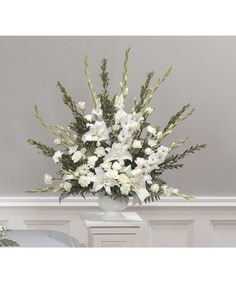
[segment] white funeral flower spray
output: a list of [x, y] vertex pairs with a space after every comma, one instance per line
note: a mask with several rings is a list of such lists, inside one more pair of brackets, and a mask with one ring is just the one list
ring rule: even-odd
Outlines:
[[88, 60], [85, 56], [84, 69], [93, 104], [90, 109], [84, 101], [75, 102], [59, 81], [58, 84], [64, 103], [72, 112], [74, 119], [66, 128], [60, 125], [53, 126], [46, 123], [40, 115], [37, 107], [35, 105], [35, 115], [41, 124], [50, 130], [53, 136], [53, 146], [60, 146], [60, 150], [56, 150], [52, 147], [30, 139], [29, 143], [36, 146], [42, 154], [51, 158], [58, 168], [57, 173], [59, 177], [55, 178], [48, 174], [44, 174], [44, 181], [48, 187], [41, 189], [32, 190], [29, 192], [43, 192], [52, 191], [60, 194], [60, 200], [71, 195], [85, 196], [87, 194], [103, 194], [112, 198], [128, 198], [132, 197], [146, 202], [158, 200], [162, 195], [188, 198], [188, 196], [182, 193], [176, 188], [169, 186], [162, 176], [166, 170], [178, 169], [183, 166], [182, 160], [186, 155], [191, 154], [205, 147], [205, 145], [192, 146], [180, 154], [172, 152], [185, 143], [187, 139], [182, 139], [176, 142], [172, 141], [171, 145], [165, 144], [164, 140], [174, 129], [178, 124], [192, 114], [193, 110], [188, 111], [191, 104], [184, 105], [176, 114], [172, 116], [163, 129], [156, 125], [152, 125], [149, 120], [149, 116], [154, 113], [154, 108], [150, 105], [152, 97], [169, 75], [171, 68], [162, 76], [152, 83], [153, 72], [148, 73], [139, 95], [135, 94], [134, 103], [130, 110], [126, 108], [126, 98], [129, 94], [128, 83], [128, 60], [130, 48], [125, 53], [124, 67], [120, 88], [115, 95], [109, 96], [109, 75], [107, 71], [107, 59], [102, 60], [101, 68], [102, 90], [96, 91], [92, 83], [92, 79], [88, 67]]

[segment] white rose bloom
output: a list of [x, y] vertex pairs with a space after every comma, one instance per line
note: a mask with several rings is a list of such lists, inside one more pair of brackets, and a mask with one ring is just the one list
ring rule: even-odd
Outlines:
[[159, 147], [158, 147], [157, 151], [167, 155], [169, 152], [170, 150], [171, 149], [162, 145]]
[[124, 195], [128, 195], [130, 191], [131, 187], [130, 189], [130, 184], [126, 184], [128, 183], [124, 184], [120, 187], [121, 194]]
[[84, 117], [87, 121], [91, 122], [93, 119], [93, 115], [87, 114], [89, 115], [85, 115]]
[[54, 144], [57, 145], [61, 145], [62, 143], [61, 139], [59, 138], [55, 138], [53, 141]]
[[72, 186], [72, 184], [68, 182], [65, 182], [63, 185], [64, 190], [68, 192], [71, 190]]
[[92, 156], [88, 157], [88, 162], [87, 162], [90, 167], [94, 167], [96, 162], [98, 159], [98, 157], [94, 155], [95, 156]]
[[85, 102], [81, 101], [79, 103], [78, 101], [78, 106], [80, 110], [85, 110], [85, 104], [86, 106]]
[[112, 168], [115, 170], [119, 171], [122, 167], [120, 163], [116, 161], [116, 162], [113, 163]]
[[157, 141], [155, 140], [148, 140], [148, 145], [151, 147], [155, 147], [157, 145]]
[[112, 169], [108, 170], [105, 174], [108, 178], [115, 179], [117, 179], [118, 175], [118, 171], [116, 170], [110, 170]]
[[97, 157], [101, 157], [106, 155], [106, 153], [104, 147], [97, 147], [94, 152], [97, 156]]
[[157, 184], [153, 184], [150, 188], [152, 192], [153, 192], [157, 193], [160, 189], [159, 185]]
[[51, 180], [53, 179], [52, 176], [48, 175], [50, 174], [45, 174], [44, 176], [44, 180], [45, 184], [49, 184], [48, 185], [52, 184], [53, 181]]
[[74, 153], [71, 158], [74, 163], [76, 163], [81, 159], [83, 155], [81, 151], [78, 151], [74, 152]]
[[87, 187], [93, 180], [93, 178], [89, 176], [85, 176], [83, 175], [79, 178], [78, 183], [83, 187]]
[[132, 144], [132, 147], [135, 148], [142, 148], [142, 144], [140, 140], [134, 140]]
[[149, 147], [145, 149], [145, 154], [148, 155], [152, 154], [153, 152], [153, 150]]
[[106, 172], [109, 168], [110, 170], [111, 164], [112, 163], [105, 161], [107, 162], [103, 162], [101, 165], [100, 163], [100, 167], [104, 169]]
[[147, 130], [150, 134], [155, 135], [156, 135], [156, 129], [150, 125], [147, 127]]
[[56, 151], [53, 156], [52, 158], [55, 163], [59, 162], [59, 161], [63, 154], [64, 153], [60, 151]]
[[76, 152], [77, 148], [78, 150], [78, 145], [70, 147], [69, 148], [68, 154], [71, 155]]

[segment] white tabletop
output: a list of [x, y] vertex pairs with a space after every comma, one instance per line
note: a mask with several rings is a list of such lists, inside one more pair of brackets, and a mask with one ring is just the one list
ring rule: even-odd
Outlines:
[[6, 236], [2, 237], [7, 239], [12, 240], [18, 243], [20, 247], [79, 247], [80, 245], [78, 241], [74, 238], [64, 233], [56, 231], [46, 230], [11, 230], [7, 232]]

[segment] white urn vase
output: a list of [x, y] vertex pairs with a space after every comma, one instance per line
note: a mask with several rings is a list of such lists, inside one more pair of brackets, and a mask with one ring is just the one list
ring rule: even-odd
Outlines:
[[98, 197], [98, 203], [101, 209], [104, 210], [104, 214], [102, 216], [103, 219], [106, 220], [110, 220], [112, 221], [125, 219], [121, 212], [126, 209], [128, 205], [129, 199], [130, 198], [126, 197], [113, 198], [109, 196], [103, 194], [99, 194]]

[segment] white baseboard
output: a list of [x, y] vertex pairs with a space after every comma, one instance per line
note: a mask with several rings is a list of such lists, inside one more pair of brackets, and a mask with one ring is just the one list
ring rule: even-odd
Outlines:
[[[81, 197], [73, 197], [63, 200], [60, 204], [57, 197], [0, 197], [0, 207], [87, 207], [85, 208], [94, 207], [98, 207], [97, 198], [95, 197], [88, 197], [85, 199]], [[155, 207], [236, 207], [236, 197], [214, 197], [198, 196], [190, 201], [172, 197], [163, 197], [160, 201], [156, 202], [152, 202], [148, 204], [143, 204], [142, 206], [138, 206], [139, 209], [150, 207], [150, 208]], [[132, 206], [132, 201], [130, 201], [130, 206]]]

